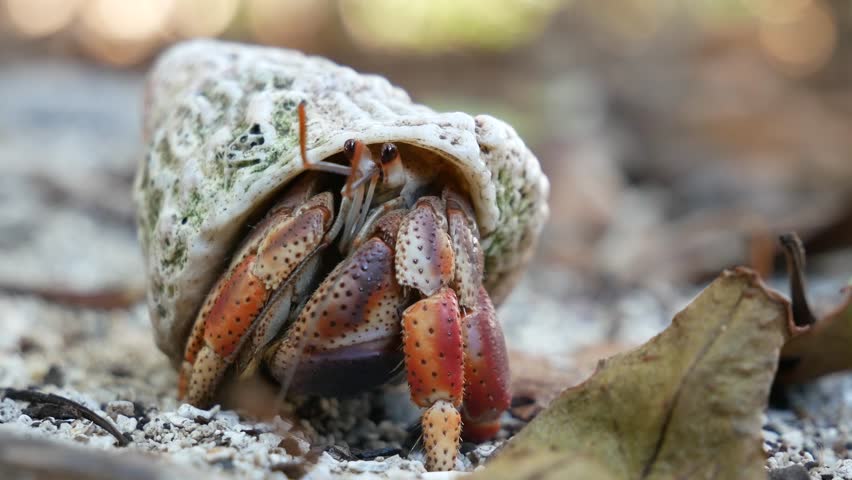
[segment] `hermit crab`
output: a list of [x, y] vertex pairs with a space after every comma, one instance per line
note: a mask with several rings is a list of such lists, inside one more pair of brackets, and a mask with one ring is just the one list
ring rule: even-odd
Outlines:
[[363, 75], [324, 59], [285, 50], [203, 40], [174, 46], [156, 62], [147, 84], [144, 133], [148, 148], [134, 184], [140, 237], [147, 263], [148, 303], [158, 345], [179, 369], [179, 396], [198, 406], [213, 401], [222, 377], [263, 371], [292, 392], [340, 395], [381, 385], [405, 372], [413, 401], [422, 408], [423, 442], [429, 470], [449, 469], [454, 465], [461, 436], [480, 442], [499, 430], [499, 415], [509, 406], [509, 376], [505, 344], [493, 306], [506, 296], [528, 261], [547, 214], [548, 183], [535, 158], [511, 127], [490, 116], [435, 112], [410, 100], [406, 93], [377, 76]]

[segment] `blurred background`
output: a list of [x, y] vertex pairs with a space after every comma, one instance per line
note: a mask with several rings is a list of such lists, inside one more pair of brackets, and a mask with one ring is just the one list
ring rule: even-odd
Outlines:
[[[775, 240], [778, 233], [795, 230], [806, 240], [814, 277], [837, 291], [852, 270], [852, 2], [841, 0], [270, 0], [0, 0], [0, 290], [86, 306], [121, 307], [140, 301], [145, 277], [135, 239], [130, 189], [137, 159], [141, 156], [140, 123], [144, 73], [159, 51], [182, 39], [203, 36], [295, 48], [386, 77], [435, 109], [493, 114], [513, 124], [540, 159], [552, 185], [551, 216], [533, 269], [502, 310], [513, 348], [550, 351], [639, 341], [654, 333], [683, 302], [684, 296], [728, 266], [747, 263], [768, 276], [783, 274]], [[654, 318], [651, 323], [632, 321], [636, 316]], [[571, 332], [570, 338], [553, 337], [556, 331]]]

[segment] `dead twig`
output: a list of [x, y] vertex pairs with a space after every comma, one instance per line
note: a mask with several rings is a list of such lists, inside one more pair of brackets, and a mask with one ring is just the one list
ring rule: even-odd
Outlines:
[[0, 293], [14, 295], [29, 295], [39, 297], [49, 302], [75, 307], [107, 310], [126, 309], [142, 300], [144, 296], [144, 291], [136, 289], [106, 289], [87, 292], [80, 292], [59, 288], [19, 286], [4, 283], [0, 283]]
[[29, 402], [31, 406], [36, 405], [48, 405], [60, 407], [61, 411], [67, 414], [73, 414], [76, 418], [87, 419], [107, 432], [114, 437], [117, 441], [118, 446], [125, 446], [129, 444], [129, 440], [114, 426], [109, 421], [83, 405], [67, 398], [54, 394], [44, 393], [31, 390], [25, 390], [10, 388], [2, 388], [0, 391], [0, 396], [18, 401]]

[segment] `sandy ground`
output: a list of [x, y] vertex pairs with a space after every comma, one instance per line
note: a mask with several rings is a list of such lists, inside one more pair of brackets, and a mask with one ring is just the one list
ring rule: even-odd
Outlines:
[[[116, 440], [87, 420], [62, 418], [54, 412], [8, 399], [0, 400], [0, 463], [3, 459], [4, 444], [14, 438], [50, 439], [108, 454], [132, 452], [157, 459], [147, 466], [157, 472], [182, 471], [242, 478], [333, 477], [341, 475], [356, 478], [446, 478], [448, 474], [425, 474], [419, 449], [409, 450], [417, 434], [409, 432], [418, 415], [408, 400], [404, 386], [391, 387], [348, 399], [300, 399], [280, 410], [281, 416], [261, 419], [243, 409], [236, 411], [224, 409], [198, 410], [175, 399], [175, 372], [155, 347], [143, 306], [107, 311], [57, 305], [32, 296], [8, 295], [0, 297], [4, 334], [0, 339], [0, 386], [36, 389], [72, 398], [110, 420], [132, 442], [125, 448], [116, 447]], [[555, 294], [537, 287], [548, 283], [545, 275], [527, 279], [502, 311], [514, 355], [548, 359], [567, 381], [577, 381], [590, 371], [591, 346], [612, 344], [613, 331], [619, 346], [635, 345], [664, 326], [664, 309], [646, 293], [631, 294], [614, 302], [621, 315], [613, 315], [610, 305], [559, 301]], [[816, 479], [852, 477], [852, 444], [847, 439], [852, 426], [852, 376], [837, 376], [791, 394], [793, 409], [768, 411], [763, 433], [768, 470], [800, 464]], [[457, 466], [459, 473], [474, 470], [524, 421], [515, 409], [504, 417], [505, 427], [500, 440], [479, 446], [465, 445]], [[607, 315], [631, 327], [585, 328], [583, 322], [604, 323]], [[530, 325], [518, 311], [548, 320]], [[526, 364], [521, 362], [515, 377], [530, 377]]]

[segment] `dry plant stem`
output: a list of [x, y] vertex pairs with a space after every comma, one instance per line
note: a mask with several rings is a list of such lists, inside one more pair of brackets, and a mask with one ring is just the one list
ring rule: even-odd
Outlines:
[[127, 309], [144, 298], [144, 292], [139, 290], [106, 289], [90, 291], [76, 291], [60, 288], [22, 286], [3, 283], [0, 283], [0, 293], [12, 295], [19, 295], [36, 296], [50, 302], [75, 307], [101, 309]]
[[795, 232], [791, 232], [780, 236], [779, 241], [783, 247], [787, 262], [787, 268], [790, 279], [790, 285], [792, 304], [793, 320], [796, 326], [802, 327], [815, 324], [816, 320], [807, 300], [804, 274], [805, 264], [805, 251], [801, 240]]
[[24, 390], [9, 388], [0, 389], [0, 397], [8, 398], [13, 400], [29, 402], [30, 404], [53, 405], [63, 407], [68, 409], [80, 418], [89, 420], [113, 436], [117, 441], [117, 446], [125, 446], [129, 444], [129, 440], [107, 420], [85, 406], [74, 401], [58, 395], [38, 392], [30, 390]]

